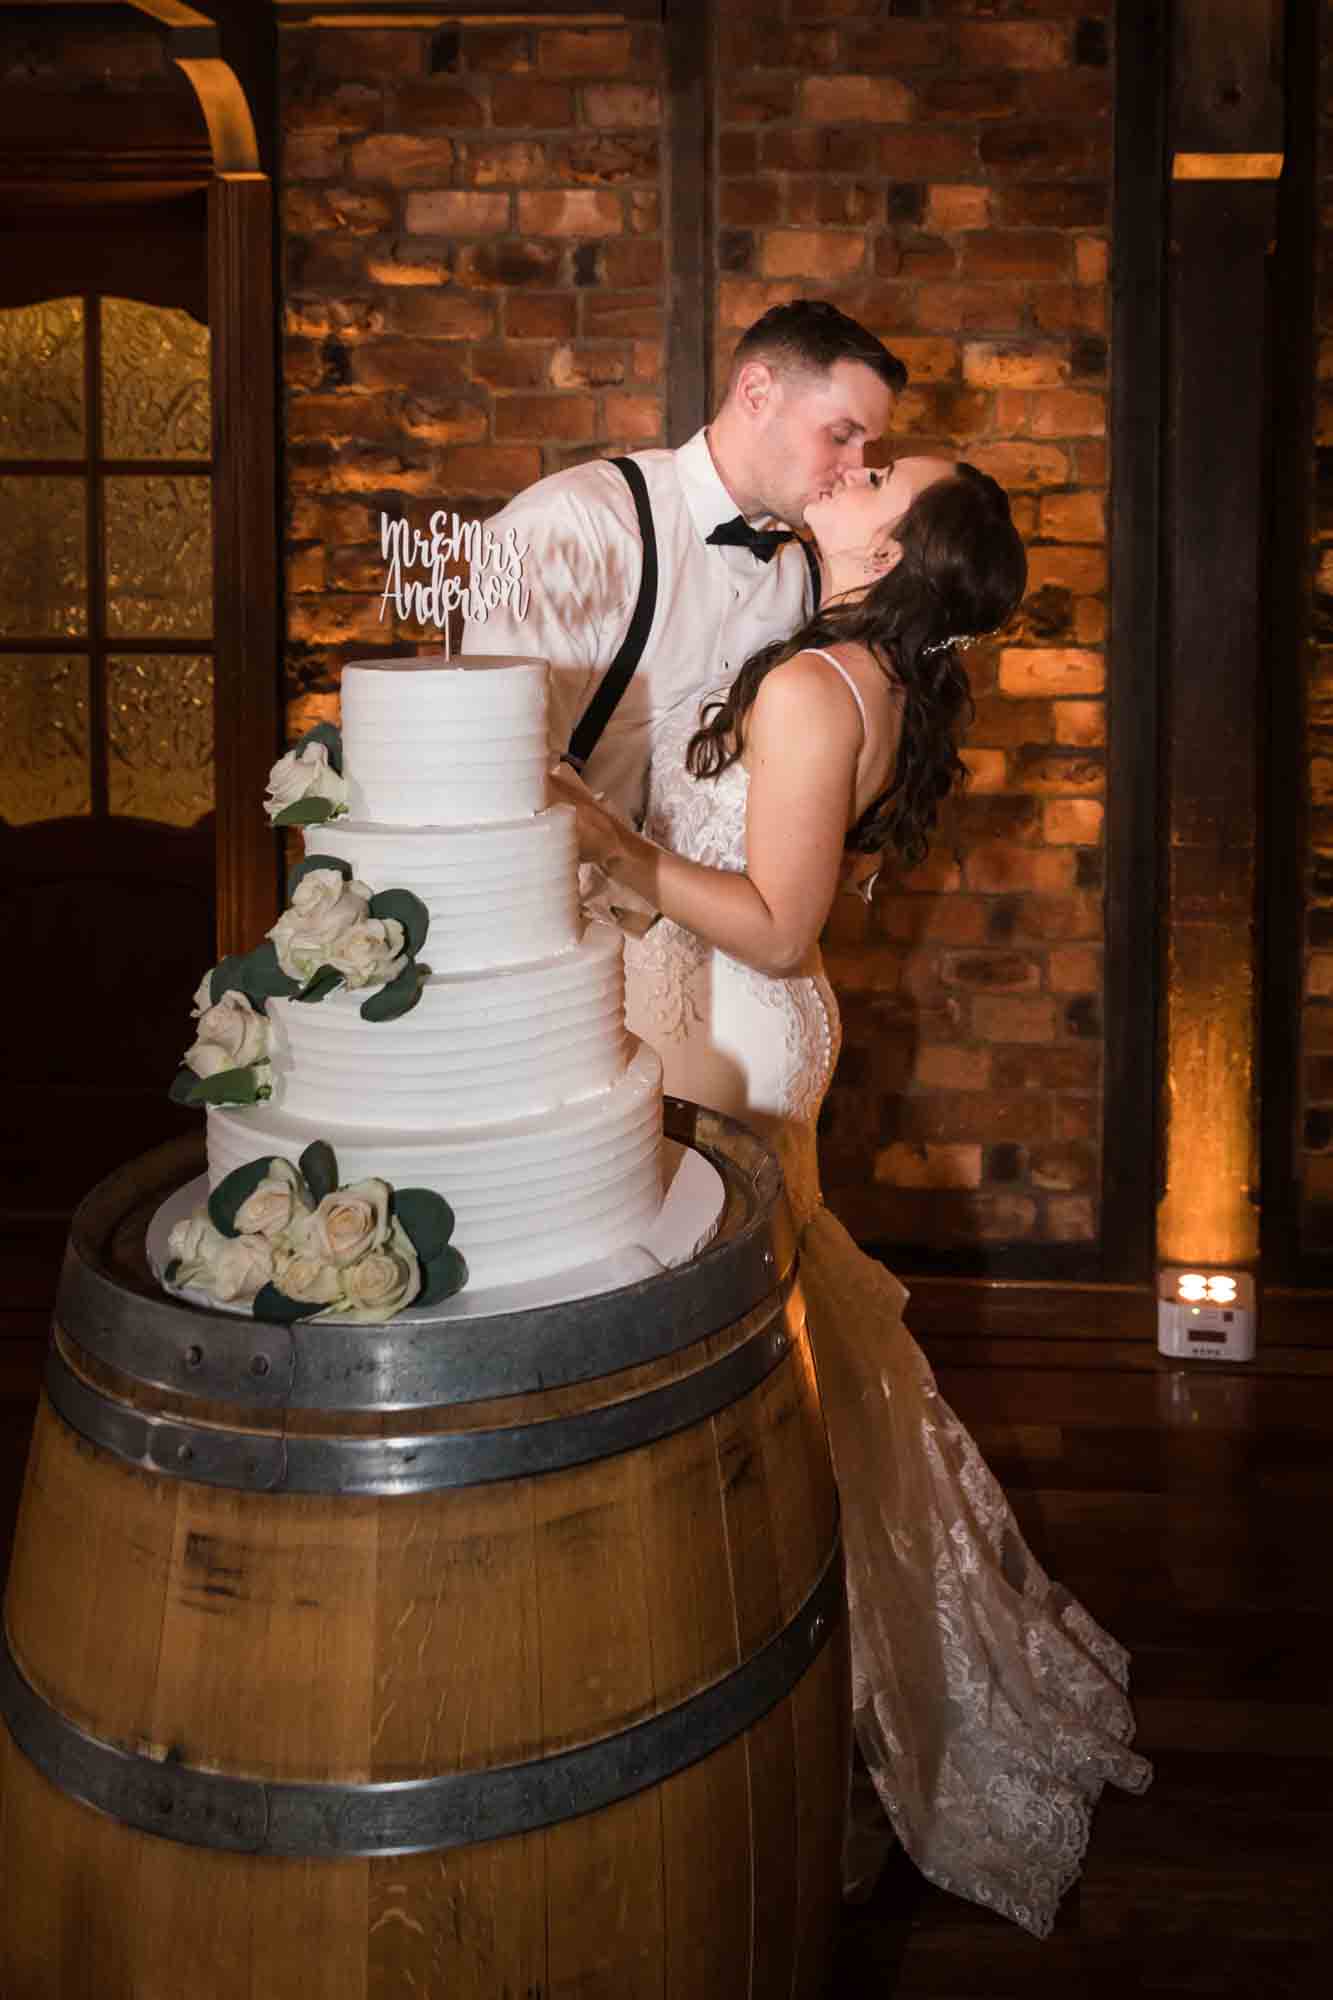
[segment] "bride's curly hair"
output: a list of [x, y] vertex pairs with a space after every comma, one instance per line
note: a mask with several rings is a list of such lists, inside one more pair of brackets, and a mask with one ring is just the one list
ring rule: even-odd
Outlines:
[[941, 802], [965, 774], [957, 746], [974, 710], [969, 682], [950, 640], [987, 633], [1004, 624], [1020, 603], [1028, 580], [1026, 558], [1004, 490], [995, 480], [968, 462], [957, 462], [951, 475], [925, 487], [891, 531], [903, 557], [857, 600], [831, 603], [815, 612], [792, 637], [768, 645], [747, 659], [724, 698], [708, 703], [687, 751], [687, 766], [695, 777], [718, 777], [743, 751], [745, 719], [764, 678], [773, 668], [805, 649], [849, 642], [864, 645], [889, 679], [904, 689], [902, 731], [895, 769], [889, 785], [865, 810], [846, 836], [846, 847], [870, 854], [893, 848], [911, 865], [924, 858]]

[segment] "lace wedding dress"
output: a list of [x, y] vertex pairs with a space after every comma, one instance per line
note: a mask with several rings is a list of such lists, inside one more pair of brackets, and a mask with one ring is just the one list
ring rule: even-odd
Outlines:
[[[1059, 1899], [1079, 1872], [1095, 1804], [1105, 1782], [1142, 1791], [1152, 1768], [1131, 1749], [1126, 1652], [1037, 1564], [975, 1443], [939, 1394], [930, 1367], [902, 1321], [905, 1287], [862, 1252], [820, 1200], [815, 1121], [837, 1059], [840, 1026], [834, 993], [822, 974], [781, 980], [757, 974], [664, 919], [625, 947], [629, 1025], [661, 1053], [667, 1091], [740, 1118], [766, 1135], [780, 1156], [801, 1238], [800, 1272], [841, 1502], [850, 1607], [854, 1729], [870, 1778], [904, 1848], [930, 1881], [1003, 1914], [1040, 1937], [1050, 1932]], [[698, 714], [692, 703], [656, 741], [645, 831], [659, 843], [708, 866], [743, 869], [748, 775], [738, 763], [716, 780], [692, 779], [683, 760]], [[850, 1839], [843, 1874], [858, 1873]]]

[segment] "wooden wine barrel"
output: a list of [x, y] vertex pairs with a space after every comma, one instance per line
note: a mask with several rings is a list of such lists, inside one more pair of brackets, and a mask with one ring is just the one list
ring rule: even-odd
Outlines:
[[593, 2000], [805, 2000], [824, 1988], [836, 1922], [849, 1725], [845, 1614], [835, 1493], [796, 1278], [793, 1233], [773, 1155], [734, 1122], [672, 1102], [668, 1128], [722, 1171], [728, 1202], [719, 1237], [684, 1267], [568, 1306], [437, 1324], [271, 1326], [173, 1301], [155, 1287], [142, 1255], [147, 1217], [202, 1165], [194, 1144], [165, 1147], [104, 1181], [74, 1218], [14, 1550], [0, 1672], [0, 1877], [6, 1886], [0, 1991], [16, 2000]]

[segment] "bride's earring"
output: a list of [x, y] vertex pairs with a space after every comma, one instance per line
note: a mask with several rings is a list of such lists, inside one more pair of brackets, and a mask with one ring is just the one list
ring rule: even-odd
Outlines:
[[857, 885], [856, 893], [868, 907], [872, 903], [874, 890], [881, 871], [881, 867], [877, 867], [863, 882]]

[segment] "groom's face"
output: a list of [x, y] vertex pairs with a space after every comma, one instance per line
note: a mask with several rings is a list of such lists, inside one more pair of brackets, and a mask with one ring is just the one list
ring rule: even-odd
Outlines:
[[863, 466], [865, 448], [885, 435], [894, 399], [890, 388], [864, 363], [843, 360], [826, 373], [775, 373], [766, 418], [756, 442], [760, 457], [756, 482], [770, 513], [798, 528], [804, 522], [806, 506], [833, 493], [847, 474]]

